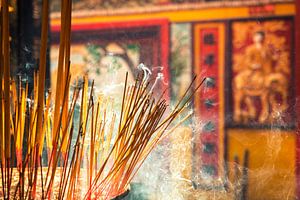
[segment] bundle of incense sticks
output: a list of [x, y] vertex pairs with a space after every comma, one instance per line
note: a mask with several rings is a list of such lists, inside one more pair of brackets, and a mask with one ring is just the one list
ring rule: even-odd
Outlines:
[[[0, 124], [1, 188], [0, 197], [6, 199], [111, 199], [127, 191], [130, 183], [146, 158], [159, 142], [184, 121], [192, 115], [187, 106], [190, 102], [194, 93], [201, 85], [193, 87], [194, 79], [182, 97], [173, 109], [169, 110], [163, 92], [159, 98], [155, 98], [150, 88], [151, 83], [138, 76], [133, 84], [128, 83], [128, 74], [126, 74], [121, 110], [119, 111], [115, 108], [112, 98], [103, 95], [95, 94], [93, 81], [90, 85], [87, 77], [83, 77], [83, 82], [70, 83], [70, 38], [72, 1], [68, 0], [62, 1], [60, 43], [56, 89], [54, 94], [45, 95], [45, 82], [48, 23], [48, 14], [49, 4], [48, 0], [43, 0], [41, 42], [39, 70], [34, 74], [34, 85], [33, 94], [29, 97], [28, 90], [28, 85], [10, 76], [9, 25], [8, 0], [1, 0], [1, 45], [0, 74], [1, 78], [0, 97]], [[42, 166], [42, 156], [43, 148], [47, 149], [48, 160], [46, 167]], [[75, 107], [79, 107], [79, 120], [75, 116]], [[184, 116], [175, 123], [178, 116]], [[76, 87], [71, 87], [72, 83]], [[56, 95], [52, 99], [51, 95]]]

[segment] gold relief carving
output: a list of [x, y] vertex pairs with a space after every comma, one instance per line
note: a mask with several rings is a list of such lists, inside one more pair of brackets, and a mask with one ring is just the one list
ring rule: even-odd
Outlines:
[[[288, 107], [288, 91], [290, 75], [290, 58], [289, 47], [287, 46], [286, 35], [277, 33], [287, 28], [284, 22], [280, 21], [268, 21], [261, 24], [255, 22], [233, 23], [233, 77], [232, 81], [233, 95], [233, 120], [237, 123], [247, 123], [250, 121], [255, 121], [259, 123], [271, 123], [278, 120]], [[253, 100], [259, 98], [260, 106]]]

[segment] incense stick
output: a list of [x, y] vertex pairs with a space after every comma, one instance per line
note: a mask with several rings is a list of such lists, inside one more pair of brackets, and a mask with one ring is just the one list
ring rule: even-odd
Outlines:
[[[83, 84], [75, 83], [75, 89], [71, 89], [70, 56], [71, 16], [72, 4], [71, 0], [62, 1], [60, 44], [56, 84], [57, 88], [52, 88], [53, 92], [49, 91], [45, 97], [45, 82], [48, 27], [48, 14], [49, 4], [48, 0], [43, 0], [43, 10], [39, 70], [34, 73], [34, 81], [33, 94], [28, 98], [28, 84], [22, 85], [21, 81], [10, 77], [8, 7], [7, 0], [1, 0], [1, 17], [0, 74], [1, 78], [0, 97], [0, 157], [2, 193], [5, 199], [13, 198], [26, 199], [111, 199], [128, 190], [131, 181], [147, 157], [159, 142], [170, 134], [187, 119], [191, 116], [191, 113], [185, 114], [191, 99], [202, 83], [193, 89], [196, 76], [174, 108], [169, 108], [168, 102], [164, 99], [165, 91], [159, 93], [159, 98], [155, 98], [150, 87], [151, 83], [144, 80], [142, 74], [138, 74], [133, 86], [129, 81], [127, 72], [125, 77], [121, 108], [116, 108], [112, 102], [113, 97], [102, 95], [97, 96], [94, 90], [94, 81], [90, 85], [87, 77], [83, 77]], [[43, 168], [42, 152], [44, 147], [47, 147], [48, 166]], [[12, 183], [12, 177], [15, 171], [19, 174], [17, 183]], [[76, 107], [80, 110], [78, 119], [74, 118]], [[178, 122], [174, 121], [181, 115], [185, 116]], [[12, 165], [15, 159], [18, 166]], [[53, 94], [55, 101], [51, 102]], [[75, 130], [78, 124], [78, 131]]]

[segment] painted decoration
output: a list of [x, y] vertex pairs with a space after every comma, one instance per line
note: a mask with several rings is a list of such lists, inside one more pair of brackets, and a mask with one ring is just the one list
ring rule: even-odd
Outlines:
[[237, 21], [232, 23], [232, 53], [231, 76], [231, 85], [232, 89], [231, 96], [232, 104], [231, 102], [232, 120], [233, 124], [250, 126], [261, 125], [287, 126], [292, 124], [293, 120], [293, 111], [291, 108], [293, 98], [291, 87], [293, 85], [291, 49], [292, 39], [291, 35], [292, 31], [292, 21], [283, 19], [275, 19], [277, 20], [249, 21]]
[[[155, 7], [172, 5], [177, 6], [175, 5], [188, 4], [203, 3], [203, 0], [75, 0], [73, 4], [73, 8], [76, 10], [85, 10], [90, 9], [107, 10], [124, 9], [128, 8], [133, 9], [138, 9], [144, 7]], [[54, 11], [59, 11], [60, 9], [60, 4], [61, 6], [60, 0], [52, 0], [51, 3], [51, 10]], [[217, 4], [218, 5], [222, 2], [218, 3]], [[206, 2], [206, 4], [208, 3], [210, 2]], [[214, 5], [216, 5], [216, 2], [215, 3]]]
[[[140, 52], [138, 44], [119, 44], [111, 42], [106, 44], [106, 46], [91, 43], [89, 44], [73, 44], [71, 48], [71, 66], [70, 70], [71, 74], [71, 83], [75, 83], [79, 77], [87, 76], [90, 80], [94, 80], [94, 84], [96, 87], [96, 89], [113, 96], [119, 96], [116, 94], [122, 94], [123, 88], [123, 83], [125, 79], [124, 74], [129, 71], [129, 81], [134, 82], [134, 78], [133, 75], [139, 63]], [[51, 84], [52, 88], [57, 83], [55, 79], [57, 75], [57, 62], [51, 62]], [[58, 60], [58, 55], [59, 49], [58, 45], [53, 45], [51, 49], [51, 60], [55, 61]]]
[[196, 115], [199, 116], [196, 123], [201, 124], [201, 127], [195, 131], [195, 141], [196, 141], [194, 153], [195, 166], [194, 164], [196, 175], [201, 179], [210, 180], [206, 177], [216, 177], [222, 174], [224, 159], [223, 161], [224, 141], [223, 139], [224, 135], [224, 121], [223, 117], [224, 111], [223, 107], [224, 102], [223, 87], [224, 53], [224, 23], [206, 23], [204, 24], [196, 24], [194, 27], [194, 72], [198, 77], [197, 81], [198, 85], [205, 77], [206, 79], [203, 86], [200, 91], [196, 94], [194, 103]]
[[[113, 94], [122, 94], [122, 85], [125, 80], [125, 74], [129, 71], [129, 79], [134, 83], [134, 78], [139, 72], [142, 73], [140, 65], [142, 63], [151, 70], [151, 86], [154, 92], [165, 91], [165, 98], [169, 99], [169, 90], [165, 90], [169, 87], [168, 60], [169, 44], [168, 21], [163, 19], [157, 19], [155, 20], [146, 20], [125, 22], [103, 23], [79, 24], [74, 24], [72, 27], [71, 64], [71, 73], [73, 78], [86, 75], [91, 80], [95, 80], [95, 86], [103, 91], [107, 91]], [[51, 60], [57, 60], [58, 53], [59, 35], [60, 26], [52, 26], [52, 37]], [[51, 61], [52, 85], [56, 83], [55, 78], [57, 63]]]
[[[190, 5], [194, 6], [199, 4], [199, 7], [205, 7], [209, 4], [209, 7], [219, 7], [231, 5], [235, 6], [240, 5], [252, 5], [249, 14], [251, 15], [264, 14], [265, 16], [271, 14], [273, 10], [272, 6], [263, 4], [259, 2], [245, 2], [238, 0], [233, 0], [229, 1], [223, 0], [73, 0], [73, 6], [74, 10], [102, 10], [104, 11], [111, 10], [109, 11], [118, 9], [126, 12], [130, 12], [134, 9], [136, 11], [147, 7], [151, 9], [155, 8], [155, 10], [160, 9], [160, 7], [167, 7], [175, 9], [180, 9], [181, 6], [186, 7]], [[51, 0], [51, 11], [59, 11], [61, 6], [60, 0]], [[290, 2], [290, 0], [275, 0], [275, 2]], [[258, 6], [252, 6], [256, 4]], [[125, 10], [129, 8], [131, 10]]]

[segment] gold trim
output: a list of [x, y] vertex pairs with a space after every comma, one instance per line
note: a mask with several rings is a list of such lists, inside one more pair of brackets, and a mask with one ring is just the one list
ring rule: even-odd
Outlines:
[[[148, 12], [136, 12], [132, 13], [128, 12], [128, 10], [118, 14], [118, 12], [110, 13], [107, 10], [105, 13], [96, 11], [89, 11], [90, 15], [84, 12], [80, 12], [83, 14], [73, 14], [72, 24], [76, 24], [104, 23], [112, 22], [121, 21], [128, 21], [146, 19], [165, 18], [170, 20], [170, 22], [184, 22], [201, 21], [205, 21], [227, 19], [247, 18], [251, 17], [249, 14], [249, 7], [245, 6], [240, 6], [232, 7], [221, 6], [209, 8], [201, 8], [198, 6], [186, 7], [182, 4], [179, 8], [172, 10], [158, 10], [152, 9]], [[278, 3], [274, 5], [274, 16], [278, 16], [295, 15], [296, 12], [294, 3]], [[59, 14], [52, 14], [51, 19], [51, 25], [59, 25], [60, 21]]]

